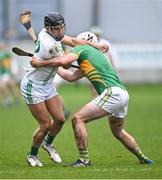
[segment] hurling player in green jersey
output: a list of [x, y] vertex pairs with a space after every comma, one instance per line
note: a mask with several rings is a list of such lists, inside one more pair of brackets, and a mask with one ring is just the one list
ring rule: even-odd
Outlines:
[[19, 98], [20, 94], [19, 93], [19, 89], [16, 82], [12, 69], [12, 58], [11, 54], [8, 50], [6, 46], [2, 44], [0, 44], [0, 92], [2, 95], [2, 105], [4, 108], [8, 108], [12, 105], [19, 105]]
[[[75, 138], [79, 153], [79, 157], [77, 161], [68, 165], [76, 167], [83, 166], [87, 166], [91, 165], [88, 153], [88, 135], [86, 127], [86, 123], [103, 117], [108, 116], [110, 128], [114, 136], [131, 152], [139, 159], [140, 163], [145, 164], [153, 164], [153, 161], [144, 155], [134, 138], [124, 130], [124, 120], [127, 112], [129, 97], [128, 93], [112, 66], [103, 53], [96, 49], [90, 46], [86, 45], [79, 45], [74, 48], [70, 53], [61, 57], [54, 58], [46, 61], [40, 61], [34, 57], [32, 58], [31, 63], [32, 67], [51, 66], [61, 66], [65, 67], [76, 60], [81, 68], [73, 72], [66, 70], [61, 67], [59, 68], [58, 73], [60, 76], [69, 81], [74, 81], [79, 79], [85, 77], [90, 81], [96, 90], [98, 94], [98, 96], [75, 113], [72, 119], [72, 122]], [[96, 41], [96, 36], [92, 33], [88, 32], [84, 32], [77, 36], [79, 38], [91, 41]]]

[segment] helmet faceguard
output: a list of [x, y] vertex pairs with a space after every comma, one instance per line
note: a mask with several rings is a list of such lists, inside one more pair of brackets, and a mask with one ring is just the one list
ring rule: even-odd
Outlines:
[[98, 43], [98, 41], [96, 35], [90, 32], [82, 32], [84, 33], [80, 33], [77, 37], [77, 38], [85, 40], [91, 42]]
[[[52, 31], [52, 29], [63, 28], [65, 28], [65, 22], [64, 17], [60, 14], [56, 12], [50, 12], [46, 17], [45, 15], [44, 21], [44, 25], [46, 29], [51, 29], [49, 30]], [[64, 30], [62, 34], [57, 36], [55, 36], [52, 34], [51, 33], [51, 32], [50, 33], [54, 38], [56, 41], [60, 41], [62, 40], [64, 36], [65, 30]]]

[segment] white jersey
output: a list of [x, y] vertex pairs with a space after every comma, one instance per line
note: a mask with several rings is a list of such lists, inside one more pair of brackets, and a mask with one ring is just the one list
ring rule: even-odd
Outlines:
[[[36, 57], [44, 60], [49, 59], [55, 57], [62, 56], [64, 53], [62, 46], [60, 41], [56, 41], [47, 31], [46, 33], [46, 29], [42, 29], [38, 36], [38, 45], [36, 48], [34, 56]], [[42, 84], [52, 83], [53, 80], [58, 68], [56, 67], [44, 67], [34, 68], [30, 65], [29, 65], [26, 70], [27, 72], [25, 76], [26, 76], [26, 78], [31, 80], [34, 82], [38, 82]]]

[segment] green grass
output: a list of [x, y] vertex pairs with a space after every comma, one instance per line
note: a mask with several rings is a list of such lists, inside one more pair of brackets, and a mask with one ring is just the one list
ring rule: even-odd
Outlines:
[[[30, 148], [32, 135], [33, 132], [37, 126], [36, 122], [29, 112], [23, 100], [21, 100], [21, 105], [17, 107], [12, 107], [8, 109], [4, 109], [0, 106], [0, 178], [3, 179], [79, 179], [107, 179], [111, 178], [116, 179], [158, 179], [162, 178], [162, 96], [162, 87], [159, 85], [142, 85], [136, 86], [131, 85], [127, 86], [130, 96], [130, 100], [128, 114], [125, 124], [125, 129], [132, 134], [140, 145], [145, 154], [152, 158], [156, 163], [152, 166], [139, 164], [138, 160], [121, 145], [112, 135], [109, 128], [108, 123], [106, 118], [101, 119], [88, 124], [89, 142], [89, 153], [93, 166], [86, 168], [73, 168], [65, 167], [61, 164], [55, 164], [51, 161], [46, 153], [40, 148], [39, 155], [45, 167], [39, 168], [34, 168], [27, 166], [26, 160], [26, 156]], [[91, 99], [91, 93], [88, 87], [84, 86], [65, 85], [59, 88], [60, 95], [64, 98], [65, 104], [73, 112], [78, 110]], [[63, 160], [64, 163], [76, 161], [78, 154], [73, 135], [70, 119], [69, 119], [56, 139], [55, 144]]]

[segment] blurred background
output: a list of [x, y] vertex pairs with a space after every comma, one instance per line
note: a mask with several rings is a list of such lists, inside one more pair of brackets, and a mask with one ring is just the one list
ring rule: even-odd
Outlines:
[[[43, 27], [43, 17], [50, 11], [58, 11], [66, 18], [66, 35], [75, 36], [81, 32], [90, 30], [92, 26], [97, 26], [98, 30], [103, 38], [108, 40], [111, 44], [112, 49], [113, 63], [116, 69], [120, 75], [122, 80], [129, 83], [141, 83], [145, 82], [150, 83], [157, 83], [162, 82], [162, 0], [88, 0], [34, 0], [0, 0], [0, 42], [7, 44], [9, 51], [12, 46], [18, 46], [32, 52], [34, 51], [34, 45], [25, 29], [19, 22], [19, 14], [25, 9], [30, 9], [32, 12], [32, 24], [37, 35]], [[24, 72], [23, 67], [27, 62], [26, 58], [15, 56], [14, 57], [17, 61], [18, 67], [15, 66], [15, 71], [19, 70], [19, 75], [16, 79], [20, 80]]]
[[[161, 133], [162, 125], [160, 117], [162, 117], [162, 45], [162, 0], [0, 0], [0, 153], [0, 178], [5, 179], [13, 178], [18, 179], [35, 178], [40, 179], [67, 178], [71, 179], [78, 178], [78, 172], [80, 178], [100, 178], [124, 179], [129, 178], [149, 178], [157, 179], [162, 178], [162, 162], [161, 158], [162, 146], [161, 147], [162, 138]], [[138, 166], [133, 156], [128, 154], [126, 150], [115, 141], [107, 127], [107, 119], [93, 123], [88, 125], [90, 136], [90, 151], [94, 164], [94, 170], [93, 167], [80, 173], [80, 171], [73, 171], [59, 166], [53, 166], [53, 162], [49, 162], [43, 151], [41, 155], [46, 161], [47, 168], [31, 171], [25, 164], [24, 157], [31, 142], [32, 133], [37, 125], [27, 108], [19, 91], [19, 84], [25, 72], [25, 67], [28, 65], [30, 58], [17, 56], [11, 52], [12, 47], [16, 46], [32, 53], [34, 52], [35, 46], [28, 33], [19, 22], [19, 15], [25, 9], [30, 9], [32, 12], [32, 25], [37, 35], [43, 27], [44, 16], [50, 11], [58, 11], [65, 17], [66, 23], [66, 35], [75, 36], [84, 31], [92, 31], [98, 35], [101, 42], [108, 43], [110, 47], [109, 58], [120, 77], [124, 83], [130, 95], [130, 100], [128, 114], [126, 123], [126, 127], [137, 139], [146, 153], [156, 162], [153, 167]], [[82, 106], [92, 99], [92, 92], [86, 80], [70, 85], [61, 80], [61, 78], [57, 78], [57, 83], [62, 85], [58, 89], [59, 94], [63, 97], [64, 103], [70, 113], [69, 120], [74, 112], [78, 111]], [[65, 127], [56, 140], [56, 146], [64, 159], [65, 162], [76, 158], [76, 152], [72, 128], [70, 121], [66, 121]], [[108, 140], [104, 139], [108, 134]]]

